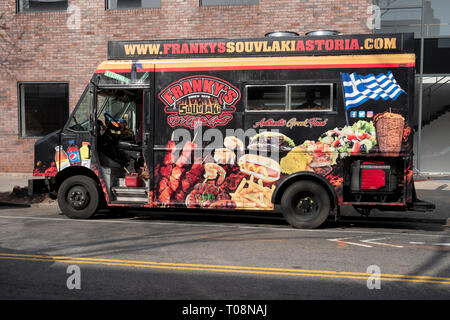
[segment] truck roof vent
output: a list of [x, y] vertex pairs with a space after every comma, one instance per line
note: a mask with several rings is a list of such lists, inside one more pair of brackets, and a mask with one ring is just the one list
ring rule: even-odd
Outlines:
[[316, 30], [314, 31], [310, 31], [305, 33], [306, 36], [324, 36], [337, 35], [342, 34], [338, 31], [334, 30]]
[[300, 35], [296, 32], [290, 31], [276, 31], [274, 32], [270, 32], [265, 34], [265, 37], [289, 37], [298, 36]]

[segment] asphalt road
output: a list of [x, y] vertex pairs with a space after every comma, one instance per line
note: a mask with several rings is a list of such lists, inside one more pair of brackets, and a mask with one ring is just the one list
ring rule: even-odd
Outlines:
[[[367, 219], [355, 216], [344, 217], [340, 222], [329, 221], [320, 230], [298, 230], [287, 225], [282, 218], [270, 215], [208, 214], [158, 211], [132, 218], [101, 215], [92, 220], [71, 220], [61, 215], [56, 207], [45, 206], [26, 208], [3, 208], [0, 213], [0, 299], [105, 299], [254, 300], [343, 299], [450, 299], [450, 235], [443, 219], [417, 219], [381, 216]], [[78, 268], [79, 273], [70, 268]]]

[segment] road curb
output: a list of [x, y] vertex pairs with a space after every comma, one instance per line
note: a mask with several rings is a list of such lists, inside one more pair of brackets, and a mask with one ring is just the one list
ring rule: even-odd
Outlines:
[[0, 208], [5, 207], [9, 207], [28, 208], [40, 208], [47, 207], [49, 208], [58, 206], [56, 202], [52, 203], [22, 203], [14, 202], [0, 201]]
[[31, 206], [30, 204], [26, 203], [9, 202], [5, 201], [0, 201], [0, 207], [18, 207], [27, 208]]
[[57, 206], [57, 202], [55, 201], [56, 202], [48, 203], [32, 203], [31, 206], [33, 208], [51, 207], [55, 207]]

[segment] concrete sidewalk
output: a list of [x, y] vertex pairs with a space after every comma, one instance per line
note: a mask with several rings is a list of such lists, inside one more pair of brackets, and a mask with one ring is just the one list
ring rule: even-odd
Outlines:
[[427, 180], [421, 180], [415, 181], [415, 184], [416, 190], [435, 190], [450, 191], [450, 179], [431, 179]]
[[[33, 177], [32, 174], [20, 173], [0, 173], [0, 206], [28, 206], [32, 205], [33, 206], [56, 205], [56, 201], [51, 200], [48, 196], [44, 195], [39, 195], [31, 197], [28, 197], [26, 189], [24, 191], [23, 188], [28, 188], [28, 180], [34, 178], [39, 178], [37, 177]], [[17, 186], [19, 189], [15, 191], [12, 197], [10, 195]]]
[[13, 188], [16, 186], [24, 187], [28, 187], [28, 179], [35, 178], [31, 174], [21, 173], [0, 173], [0, 193], [7, 192], [12, 192]]

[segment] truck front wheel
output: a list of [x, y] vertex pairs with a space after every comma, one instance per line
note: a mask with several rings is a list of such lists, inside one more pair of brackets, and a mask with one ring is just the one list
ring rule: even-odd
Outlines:
[[296, 228], [312, 229], [320, 226], [327, 218], [330, 212], [330, 199], [327, 190], [319, 184], [315, 182], [307, 180], [299, 181], [289, 186], [283, 194], [281, 201], [281, 206], [283, 215], [289, 224]]
[[68, 217], [74, 219], [87, 219], [93, 216], [98, 209], [99, 201], [99, 191], [96, 182], [91, 178], [86, 176], [78, 175], [79, 176], [74, 176], [67, 179], [62, 183], [58, 191], [58, 203], [60, 210]]

